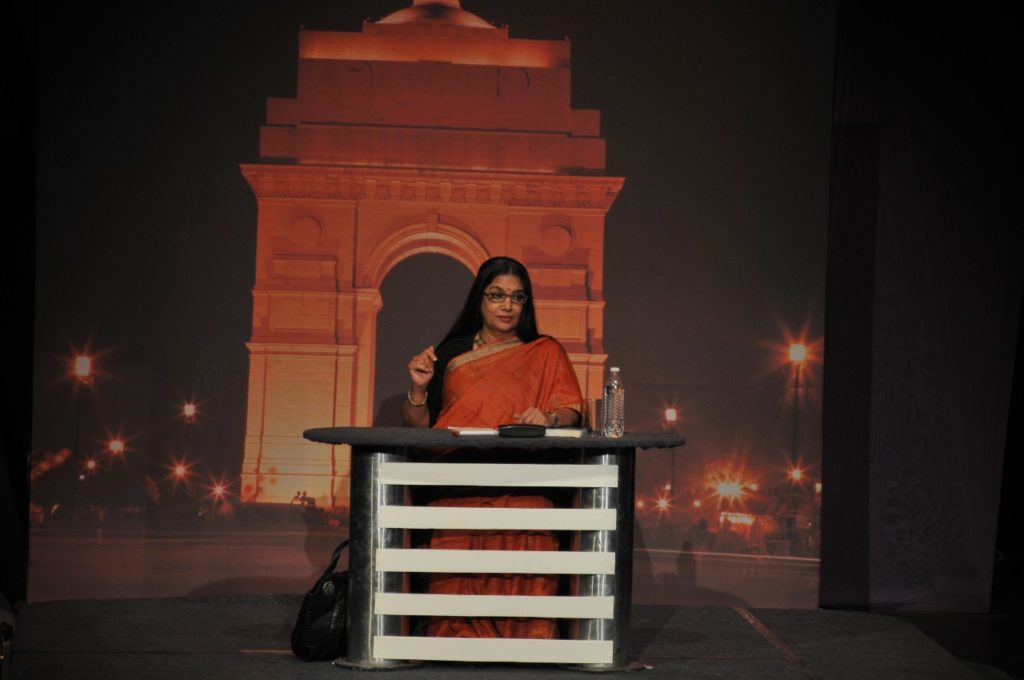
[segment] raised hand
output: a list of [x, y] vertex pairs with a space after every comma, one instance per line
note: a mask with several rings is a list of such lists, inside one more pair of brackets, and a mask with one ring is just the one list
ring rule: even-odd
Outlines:
[[412, 358], [409, 362], [407, 367], [409, 371], [412, 384], [414, 388], [425, 388], [433, 376], [434, 372], [434, 363], [438, 360], [434, 350], [434, 346], [430, 346]]

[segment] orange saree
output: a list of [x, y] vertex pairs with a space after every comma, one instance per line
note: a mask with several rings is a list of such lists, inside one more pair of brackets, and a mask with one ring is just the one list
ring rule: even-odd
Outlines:
[[[480, 348], [455, 357], [448, 365], [443, 388], [443, 407], [435, 426], [493, 427], [514, 421], [514, 416], [532, 405], [546, 412], [563, 407], [581, 411], [581, 392], [574, 371], [561, 345], [551, 338], [543, 337], [526, 345], [516, 340]], [[559, 577], [552, 575], [503, 574], [433, 574], [429, 584], [429, 593], [507, 595], [557, 595]], [[443, 637], [555, 638], [558, 633], [556, 622], [550, 619], [494, 619], [459, 617], [437, 617], [428, 624], [427, 635]], [[431, 549], [524, 550], [558, 550], [558, 541], [552, 531], [464, 530], [435, 530], [431, 538]], [[504, 507], [535, 508], [552, 507], [551, 499], [537, 495], [520, 495], [498, 487], [495, 495], [437, 499], [431, 505], [467, 507]]]
[[434, 427], [491, 427], [514, 422], [514, 416], [532, 405], [548, 412], [564, 406], [580, 412], [582, 399], [575, 373], [564, 350], [556, 340], [546, 337], [525, 344], [515, 340], [481, 347], [456, 357], [448, 364], [443, 385], [443, 408]]

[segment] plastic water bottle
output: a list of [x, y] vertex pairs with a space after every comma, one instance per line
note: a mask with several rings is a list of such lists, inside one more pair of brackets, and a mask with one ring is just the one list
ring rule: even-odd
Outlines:
[[604, 389], [603, 406], [603, 416], [602, 435], [611, 438], [619, 438], [623, 436], [625, 430], [624, 425], [624, 409], [625, 389], [619, 367], [611, 367], [609, 379]]

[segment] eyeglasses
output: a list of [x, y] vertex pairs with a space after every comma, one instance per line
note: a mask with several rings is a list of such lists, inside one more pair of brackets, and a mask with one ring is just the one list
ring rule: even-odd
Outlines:
[[523, 305], [529, 300], [528, 296], [522, 292], [506, 293], [498, 291], [485, 291], [483, 294], [486, 299], [492, 303], [499, 304], [503, 302], [507, 299], [511, 299], [514, 304]]

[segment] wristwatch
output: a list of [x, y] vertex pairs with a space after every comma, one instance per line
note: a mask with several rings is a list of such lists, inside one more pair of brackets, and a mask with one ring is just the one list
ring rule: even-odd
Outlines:
[[559, 418], [557, 412], [553, 411], [547, 414], [551, 419], [551, 423], [548, 427], [552, 428], [556, 428], [559, 422]]

